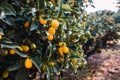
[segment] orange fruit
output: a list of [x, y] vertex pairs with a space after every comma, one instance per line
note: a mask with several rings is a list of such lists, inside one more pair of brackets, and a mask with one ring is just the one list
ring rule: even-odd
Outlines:
[[59, 26], [59, 22], [55, 19], [51, 21], [51, 27], [55, 28], [56, 30]]
[[3, 38], [1, 33], [0, 36], [0, 40]]
[[46, 64], [42, 64], [41, 68], [42, 70], [43, 71], [47, 71], [47, 67]]
[[3, 77], [4, 78], [8, 78], [9, 74], [8, 71], [4, 71], [2, 75]]
[[29, 69], [32, 68], [33, 63], [32, 63], [31, 59], [27, 58], [26, 58], [24, 63], [25, 67], [25, 68]]
[[32, 22], [36, 21], [35, 20], [34, 16], [32, 19], [31, 17]]
[[64, 56], [62, 47], [59, 47], [58, 50], [60, 56]]
[[29, 50], [29, 46], [25, 45], [22, 46], [24, 52], [28, 52]]
[[25, 22], [24, 26], [25, 28], [29, 28], [30, 24], [28, 20], [27, 22]]
[[53, 35], [49, 35], [48, 34], [47, 39], [51, 41], [52, 39], [53, 41]]
[[68, 54], [69, 52], [69, 48], [67, 46], [63, 46], [62, 49], [64, 53]]
[[58, 45], [61, 46], [66, 46], [66, 43], [64, 42], [59, 42]]
[[51, 61], [49, 61], [48, 64], [50, 67], [54, 67], [55, 66], [55, 62]]
[[73, 64], [77, 64], [77, 62], [78, 62], [76, 58], [72, 58], [70, 59]]
[[39, 22], [43, 25], [47, 24], [47, 20], [44, 20], [40, 15], [39, 18]]
[[51, 26], [48, 30], [49, 34], [54, 35], [55, 33], [55, 29], [52, 27]]
[[10, 49], [9, 53], [12, 55], [16, 54], [15, 53], [15, 50], [14, 49]]

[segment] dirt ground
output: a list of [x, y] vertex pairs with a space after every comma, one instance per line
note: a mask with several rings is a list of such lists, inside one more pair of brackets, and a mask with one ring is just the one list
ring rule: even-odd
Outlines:
[[88, 61], [88, 73], [89, 75], [83, 79], [78, 79], [81, 80], [120, 80], [120, 43], [118, 43], [114, 45], [108, 45], [105, 49], [104, 48], [100, 54], [97, 54], [99, 53], [93, 55], [89, 57], [87, 61]]

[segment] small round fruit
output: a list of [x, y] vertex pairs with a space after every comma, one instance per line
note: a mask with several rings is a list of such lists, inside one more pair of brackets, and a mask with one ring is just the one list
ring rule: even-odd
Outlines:
[[48, 64], [50, 67], [54, 67], [55, 66], [55, 62], [51, 61], [49, 61]]
[[47, 39], [51, 41], [52, 39], [53, 41], [53, 35], [49, 35], [48, 34]]
[[55, 29], [52, 27], [51, 26], [48, 30], [49, 34], [54, 35], [55, 33]]
[[41, 68], [42, 70], [43, 71], [47, 71], [47, 67], [46, 64], [42, 64]]
[[2, 75], [3, 77], [4, 78], [8, 78], [9, 74], [8, 71], [4, 71]]
[[29, 50], [29, 46], [25, 45], [22, 46], [24, 52], [28, 52]]
[[68, 54], [69, 52], [69, 48], [67, 46], [63, 46], [62, 48], [64, 53]]
[[32, 20], [33, 23], [35, 20], [34, 16], [31, 20]]
[[28, 20], [27, 22], [25, 22], [24, 26], [25, 28], [29, 28], [30, 24]]
[[58, 50], [60, 56], [64, 56], [62, 47], [59, 47]]
[[25, 64], [25, 68], [29, 69], [32, 68], [33, 63], [32, 63], [31, 59], [27, 58], [26, 60], [25, 58], [24, 66]]
[[36, 49], [36, 44], [34, 43], [32, 43], [31, 42], [30, 47], [32, 50], [35, 49]]
[[56, 30], [59, 26], [59, 22], [55, 19], [51, 21], [51, 27], [55, 28]]
[[44, 20], [40, 15], [39, 18], [39, 22], [43, 25], [47, 24], [47, 20]]
[[0, 40], [3, 38], [1, 33], [0, 36]]
[[77, 64], [77, 62], [78, 62], [76, 58], [72, 58], [70, 59], [73, 64]]
[[12, 55], [16, 54], [15, 53], [15, 50], [14, 49], [10, 49], [9, 53]]
[[57, 44], [61, 47], [62, 46], [66, 46], [66, 43], [64, 42], [60, 42]]

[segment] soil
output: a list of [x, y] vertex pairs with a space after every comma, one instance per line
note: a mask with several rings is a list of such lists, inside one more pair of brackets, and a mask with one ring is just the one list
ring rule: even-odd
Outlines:
[[120, 43], [116, 43], [118, 44], [107, 45], [107, 47], [101, 51], [103, 52], [99, 53], [101, 54], [97, 53], [89, 57], [87, 61], [88, 61], [87, 70], [88, 74], [85, 78], [81, 78], [78, 80], [120, 80]]

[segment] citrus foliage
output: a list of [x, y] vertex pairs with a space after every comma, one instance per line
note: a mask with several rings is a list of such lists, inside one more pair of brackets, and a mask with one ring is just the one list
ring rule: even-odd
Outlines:
[[[84, 58], [82, 46], [90, 37], [91, 39], [90, 31], [86, 29], [86, 15], [84, 11], [85, 6], [87, 6], [86, 3], [89, 3], [91, 6], [93, 1], [89, 0], [89, 2], [86, 0], [1, 0], [0, 3], [0, 8], [1, 12], [0, 19], [0, 68], [0, 76], [4, 78], [9, 78], [13, 80], [22, 80], [27, 80], [28, 76], [30, 79], [35, 78], [35, 76], [29, 76], [31, 74], [36, 73], [36, 71], [39, 71], [40, 75], [45, 76], [44, 78], [51, 79], [53, 75], [60, 75], [61, 70], [68, 70], [66, 69], [71, 68], [73, 69], [73, 73], [77, 73], [78, 72], [78, 68], [83, 66], [87, 63], [86, 62]], [[59, 43], [62, 42], [61, 44]], [[6, 72], [3, 71], [8, 71]]]
[[90, 14], [87, 19], [88, 19], [87, 22], [88, 25], [86, 26], [88, 27], [87, 30], [89, 30], [91, 34], [93, 37], [94, 38], [89, 39], [84, 45], [85, 54], [89, 55], [88, 56], [92, 55], [95, 51], [101, 51], [106, 45], [107, 44], [114, 44], [115, 40], [116, 42], [119, 37], [120, 39], [120, 17], [119, 13], [117, 13], [110, 11], [102, 10], [104, 11], [100, 11]]

